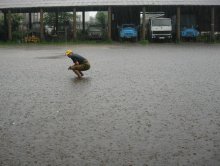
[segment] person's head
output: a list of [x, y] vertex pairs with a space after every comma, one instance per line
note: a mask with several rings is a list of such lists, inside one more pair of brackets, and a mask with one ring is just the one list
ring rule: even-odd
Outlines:
[[71, 50], [66, 50], [65, 55], [68, 56], [72, 55], [73, 53], [73, 51]]

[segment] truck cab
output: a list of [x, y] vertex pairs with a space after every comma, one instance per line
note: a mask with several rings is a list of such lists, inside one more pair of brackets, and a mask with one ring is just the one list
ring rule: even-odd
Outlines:
[[171, 19], [169, 18], [153, 18], [149, 20], [148, 29], [148, 36], [149, 40], [153, 40], [157, 39], [161, 40], [170, 39], [168, 40], [172, 39], [172, 28]]

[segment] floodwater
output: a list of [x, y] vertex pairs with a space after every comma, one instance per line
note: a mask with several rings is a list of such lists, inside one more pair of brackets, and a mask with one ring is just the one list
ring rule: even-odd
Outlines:
[[[40, 46], [0, 47], [0, 166], [7, 166], [80, 166], [179, 166], [220, 166], [220, 44], [166, 44], [162, 44], [152, 44], [144, 46], [136, 44], [120, 44], [92, 46], [85, 45], [69, 46]], [[86, 71], [83, 79], [77, 79], [72, 71], [66, 70], [72, 63], [70, 59], [64, 56], [65, 49], [71, 49], [87, 58], [91, 64], [91, 69]]]

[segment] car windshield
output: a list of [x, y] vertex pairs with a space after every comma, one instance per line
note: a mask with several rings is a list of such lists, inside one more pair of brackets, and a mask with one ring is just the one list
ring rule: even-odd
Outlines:
[[155, 26], [171, 26], [171, 20], [169, 19], [155, 19], [153, 20], [152, 21], [152, 25]]

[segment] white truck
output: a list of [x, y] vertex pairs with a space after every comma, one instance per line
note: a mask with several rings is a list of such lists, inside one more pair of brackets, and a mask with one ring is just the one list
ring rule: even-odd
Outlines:
[[149, 40], [156, 40], [154, 39], [164, 40], [166, 39], [171, 40], [172, 38], [172, 28], [171, 19], [169, 18], [152, 18], [149, 20], [148, 27], [148, 34]]

